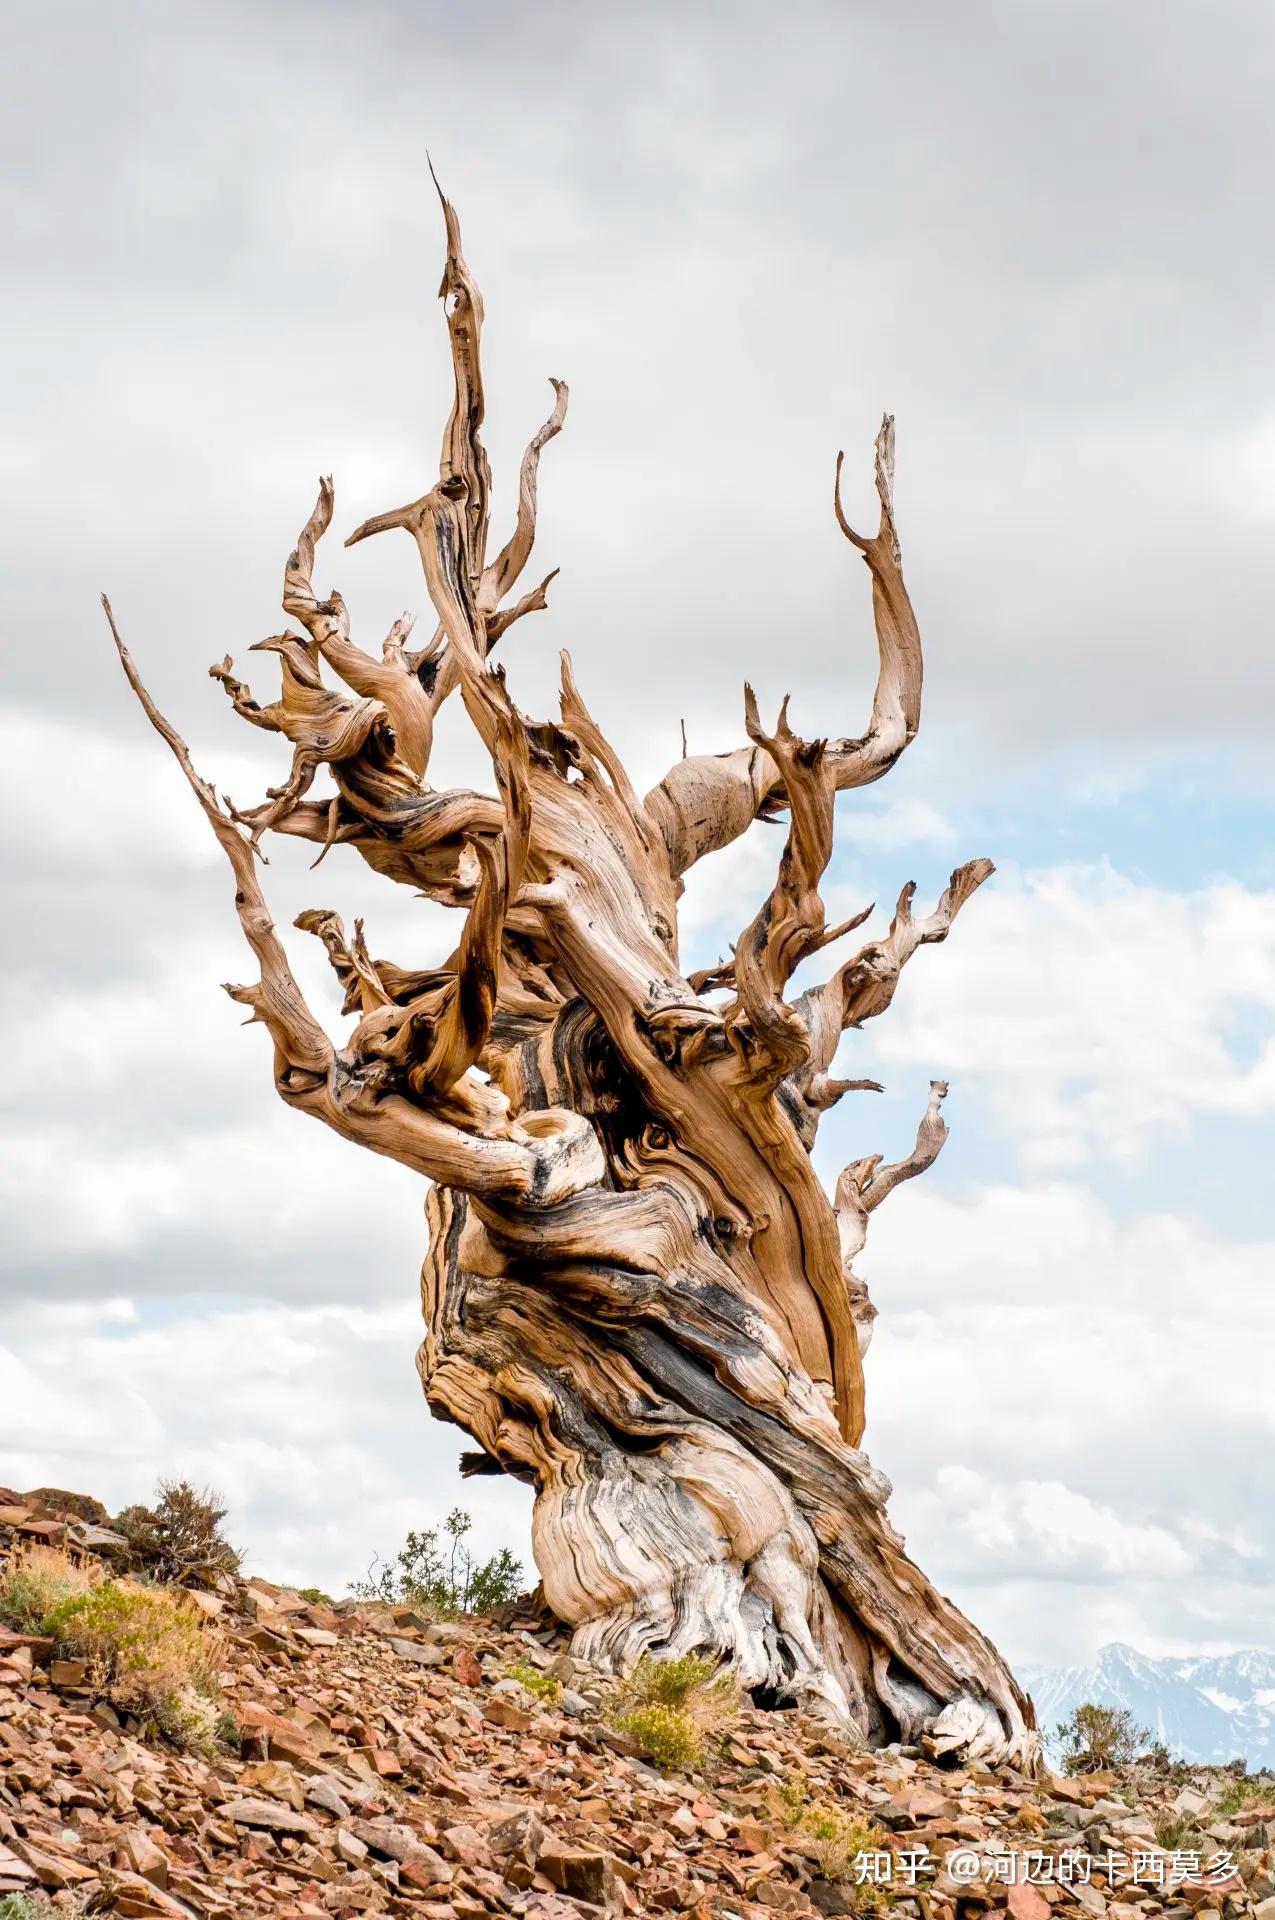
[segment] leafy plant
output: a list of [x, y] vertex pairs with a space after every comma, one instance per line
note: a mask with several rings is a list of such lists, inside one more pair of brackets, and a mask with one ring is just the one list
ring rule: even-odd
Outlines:
[[715, 1662], [692, 1656], [663, 1661], [649, 1656], [641, 1660], [626, 1683], [626, 1694], [642, 1703], [687, 1708], [701, 1725], [720, 1724], [737, 1713], [739, 1702], [737, 1685], [729, 1674], [719, 1674]]
[[61, 1549], [34, 1544], [18, 1549], [0, 1570], [0, 1622], [18, 1632], [35, 1632], [53, 1607], [76, 1594], [86, 1592], [93, 1584], [91, 1573]]
[[560, 1698], [562, 1690], [561, 1685], [557, 1678], [524, 1661], [515, 1661], [504, 1667], [504, 1677], [515, 1680], [536, 1698], [549, 1703], [554, 1703]]
[[56, 1909], [42, 1896], [35, 1896], [19, 1893], [13, 1893], [0, 1896], [0, 1920], [62, 1920]]
[[211, 1585], [218, 1574], [235, 1574], [242, 1558], [221, 1533], [220, 1524], [228, 1512], [213, 1489], [196, 1490], [186, 1481], [159, 1481], [156, 1506], [133, 1505], [123, 1510], [113, 1524], [128, 1540], [136, 1561], [156, 1580], [190, 1586]]
[[441, 1526], [408, 1533], [405, 1544], [393, 1562], [384, 1565], [379, 1575], [374, 1575], [375, 1559], [365, 1581], [354, 1583], [352, 1590], [357, 1597], [388, 1605], [409, 1605], [444, 1618], [466, 1613], [486, 1613], [513, 1600], [523, 1588], [523, 1568], [507, 1547], [484, 1561], [476, 1563], [464, 1543], [473, 1523], [470, 1514], [455, 1508]]
[[[789, 1832], [803, 1836], [822, 1876], [825, 1880], [845, 1882], [857, 1855], [884, 1851], [887, 1842], [880, 1829], [830, 1800], [811, 1797], [809, 1783], [800, 1772], [785, 1779], [778, 1791], [779, 1813]], [[889, 1886], [867, 1881], [843, 1887], [842, 1897], [856, 1914], [891, 1904], [892, 1895]]]
[[239, 1752], [243, 1736], [241, 1724], [234, 1712], [229, 1709], [224, 1709], [218, 1713], [214, 1728], [216, 1743], [232, 1752]]
[[1067, 1720], [1058, 1723], [1056, 1730], [1061, 1747], [1065, 1771], [1072, 1775], [1104, 1771], [1132, 1763], [1149, 1739], [1148, 1730], [1138, 1728], [1129, 1709], [1086, 1703], [1078, 1706]]
[[1239, 1813], [1252, 1805], [1270, 1802], [1275, 1805], [1275, 1780], [1269, 1776], [1241, 1777], [1230, 1779], [1214, 1798], [1213, 1804], [1216, 1811], [1224, 1815]]
[[615, 1729], [633, 1740], [646, 1758], [663, 1771], [678, 1772], [697, 1770], [704, 1758], [703, 1734], [685, 1709], [655, 1703], [633, 1707], [613, 1720]]
[[298, 1589], [298, 1596], [312, 1605], [331, 1607], [333, 1603], [332, 1597], [322, 1590], [315, 1587]]
[[159, 1480], [155, 1507], [128, 1507], [115, 1518], [115, 1529], [125, 1537], [139, 1566], [156, 1580], [166, 1580], [178, 1586], [211, 1586], [217, 1575], [238, 1572], [241, 1557], [220, 1530], [227, 1513], [219, 1495], [206, 1486], [200, 1493], [186, 1480]]
[[715, 1663], [688, 1655], [671, 1661], [644, 1658], [626, 1682], [621, 1696], [626, 1710], [612, 1721], [616, 1729], [633, 1740], [650, 1760], [665, 1770], [696, 1769], [704, 1759], [704, 1735], [729, 1723], [738, 1712], [739, 1690], [732, 1676], [718, 1673]]
[[42, 1631], [54, 1638], [60, 1656], [82, 1658], [93, 1682], [112, 1704], [138, 1717], [147, 1731], [161, 1735], [178, 1746], [211, 1755], [219, 1748], [220, 1694], [217, 1673], [218, 1640], [189, 1606], [162, 1589], [132, 1586], [108, 1580], [58, 1602], [42, 1621]]

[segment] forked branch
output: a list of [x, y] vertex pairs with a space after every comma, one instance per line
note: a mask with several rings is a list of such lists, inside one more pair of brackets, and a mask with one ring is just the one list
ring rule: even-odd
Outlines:
[[940, 1109], [949, 1089], [946, 1081], [931, 1081], [929, 1103], [920, 1123], [912, 1152], [899, 1163], [885, 1164], [880, 1153], [848, 1163], [837, 1180], [834, 1202], [844, 1268], [848, 1275], [853, 1260], [866, 1242], [868, 1217], [903, 1182], [919, 1175], [932, 1165], [946, 1141], [949, 1130]]
[[741, 1050], [753, 1090], [769, 1090], [802, 1063], [809, 1051], [809, 1036], [799, 1014], [784, 1000], [784, 988], [801, 961], [820, 944], [826, 919], [818, 885], [832, 852], [833, 793], [823, 740], [804, 741], [794, 734], [788, 722], [788, 698], [783, 701], [775, 733], [769, 736], [761, 727], [754, 690], [745, 686], [746, 728], [750, 739], [778, 765], [790, 809], [790, 828], [773, 891], [742, 935], [735, 949], [736, 1007], [725, 1014], [729, 1032]]
[[[894, 421], [886, 415], [875, 442], [875, 477], [880, 509], [878, 531], [871, 539], [855, 533], [845, 518], [839, 493], [843, 454], [837, 454], [834, 508], [838, 524], [870, 568], [879, 659], [878, 679], [867, 733], [827, 742], [826, 761], [833, 788], [843, 790], [872, 783], [885, 774], [915, 736], [919, 724], [923, 671], [919, 631], [903, 580], [893, 505]], [[690, 756], [677, 762], [645, 802], [662, 833], [676, 872], [684, 872], [701, 857], [730, 843], [757, 817], [766, 816], [786, 802], [783, 775], [772, 754], [757, 744], [723, 756]]]
[[[483, 975], [492, 950], [491, 923], [499, 888], [489, 889], [460, 969], [469, 977], [455, 980], [447, 1002], [459, 1006], [455, 1021], [438, 1025], [448, 1063], [460, 1076], [446, 1087], [438, 1113], [395, 1090], [392, 1067], [374, 1046], [360, 1046], [357, 1028], [351, 1048], [338, 1052], [307, 1004], [294, 977], [260, 883], [254, 847], [194, 767], [185, 743], [152, 700], [120, 635], [107, 597], [101, 599], [125, 674], [145, 713], [179, 764], [232, 868], [238, 919], [260, 970], [256, 983], [226, 988], [271, 1033], [276, 1089], [287, 1103], [320, 1119], [345, 1138], [402, 1163], [432, 1179], [493, 1197], [546, 1207], [597, 1183], [605, 1170], [600, 1149], [589, 1122], [569, 1111], [545, 1110], [530, 1129], [510, 1115], [507, 1098], [469, 1073], [465, 1045], [455, 1034], [476, 1032], [473, 1009], [484, 1001]], [[410, 1092], [417, 1096], [445, 1078], [441, 1057]]]
[[920, 946], [944, 941], [960, 909], [994, 870], [992, 861], [978, 858], [954, 871], [932, 914], [914, 917], [911, 909], [916, 886], [910, 882], [903, 889], [886, 936], [863, 947], [826, 982], [801, 994], [796, 1005], [810, 1037], [808, 1072], [811, 1076], [828, 1072], [844, 1032], [885, 1011], [893, 999], [901, 971]]

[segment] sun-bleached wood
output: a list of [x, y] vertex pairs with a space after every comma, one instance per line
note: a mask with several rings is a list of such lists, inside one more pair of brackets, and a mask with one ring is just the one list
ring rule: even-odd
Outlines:
[[[209, 669], [244, 720], [289, 742], [292, 766], [259, 805], [241, 810], [217, 796], [147, 692], [106, 606], [125, 672], [225, 850], [257, 980], [227, 989], [270, 1034], [277, 1093], [349, 1139], [412, 1167], [429, 1182], [419, 1370], [430, 1407], [478, 1441], [467, 1470], [509, 1472], [534, 1485], [533, 1545], [545, 1595], [583, 1656], [623, 1671], [644, 1654], [715, 1653], [766, 1701], [802, 1700], [872, 1742], [921, 1740], [932, 1752], [1032, 1764], [1039, 1748], [1031, 1708], [993, 1647], [909, 1560], [885, 1513], [889, 1485], [863, 1453], [865, 1352], [875, 1312], [853, 1267], [875, 1207], [933, 1160], [947, 1136], [936, 1082], [911, 1155], [890, 1166], [877, 1154], [847, 1166], [830, 1201], [809, 1158], [822, 1113], [867, 1082], [831, 1076], [842, 1033], [885, 1011], [915, 950], [940, 940], [992, 867], [982, 859], [958, 869], [932, 913], [916, 917], [907, 886], [885, 935], [864, 945], [822, 985], [789, 995], [796, 967], [867, 917], [828, 928], [819, 888], [832, 851], [836, 792], [880, 779], [917, 732], [923, 678], [920, 639], [903, 578], [893, 505], [894, 430], [887, 417], [876, 442], [877, 533], [861, 537], [844, 517], [838, 456], [834, 517], [870, 572], [880, 671], [867, 731], [859, 738], [804, 740], [791, 729], [786, 700], [772, 729], [746, 688], [740, 748], [723, 756], [683, 756], [643, 799], [587, 706], [564, 654], [560, 721], [529, 721], [515, 705], [491, 648], [520, 617], [545, 609], [549, 580], [511, 601], [534, 547], [539, 457], [567, 417], [565, 383], [523, 458], [514, 532], [489, 560], [490, 472], [482, 445], [481, 296], [464, 258], [456, 213], [444, 199], [447, 251], [442, 286], [456, 387], [436, 483], [412, 503], [365, 519], [346, 543], [398, 528], [416, 541], [435, 618], [433, 637], [416, 650], [404, 615], [376, 653], [355, 642], [345, 601], [314, 574], [335, 501], [327, 478], [284, 571], [283, 609], [299, 626], [256, 644], [279, 660], [281, 697], [262, 706], [226, 658]], [[361, 924], [316, 907], [295, 923], [323, 943], [354, 1024], [334, 1042], [304, 1002], [262, 890], [260, 841], [268, 831], [357, 852], [377, 871], [464, 916], [455, 951], [430, 970], [373, 957]], [[686, 977], [678, 955], [677, 905], [685, 870], [762, 819], [788, 815], [777, 879], [724, 963]], [[435, 717], [454, 690], [491, 759], [495, 792], [436, 791], [427, 782]]]

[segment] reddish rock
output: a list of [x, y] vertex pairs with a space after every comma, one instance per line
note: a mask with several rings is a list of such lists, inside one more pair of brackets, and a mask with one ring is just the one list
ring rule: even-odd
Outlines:
[[1050, 1920], [1050, 1905], [1036, 1886], [1025, 1881], [1008, 1888], [1007, 1907], [1013, 1920]]
[[470, 1648], [461, 1646], [454, 1652], [452, 1663], [453, 1676], [461, 1685], [471, 1688], [479, 1686], [483, 1680], [483, 1670], [477, 1657]]
[[532, 1715], [504, 1696], [493, 1696], [484, 1705], [484, 1717], [489, 1723], [512, 1732], [524, 1732], [530, 1729], [532, 1722]]
[[560, 1891], [575, 1899], [585, 1901], [617, 1916], [625, 1911], [623, 1883], [616, 1871], [614, 1859], [605, 1854], [573, 1849], [553, 1844], [543, 1849], [538, 1866]]

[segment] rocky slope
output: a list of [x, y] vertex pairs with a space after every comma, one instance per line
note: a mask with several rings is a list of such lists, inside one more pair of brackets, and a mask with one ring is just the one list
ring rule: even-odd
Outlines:
[[1242, 1755], [1252, 1770], [1275, 1767], [1275, 1655], [1251, 1649], [1227, 1656], [1153, 1659], [1124, 1644], [1113, 1643], [1103, 1648], [1090, 1666], [1067, 1669], [1036, 1667], [1022, 1669], [1019, 1677], [1032, 1694], [1047, 1741], [1057, 1721], [1066, 1718], [1079, 1703], [1088, 1702], [1128, 1708], [1139, 1725], [1183, 1759], [1205, 1764], [1224, 1764]]
[[[430, 1622], [411, 1613], [326, 1607], [262, 1581], [225, 1578], [198, 1602], [223, 1635], [223, 1694], [241, 1729], [238, 1751], [210, 1760], [154, 1744], [98, 1697], [81, 1662], [59, 1658], [40, 1636], [0, 1632], [0, 1895], [25, 1894], [59, 1912], [229, 1920], [232, 1915], [304, 1920], [361, 1915], [578, 1920], [591, 1913], [763, 1919], [775, 1913], [861, 1912], [878, 1897], [905, 1920], [969, 1920], [1004, 1907], [1018, 1920], [1049, 1920], [1050, 1908], [1112, 1920], [1275, 1919], [1275, 1800], [1259, 1797], [1230, 1817], [1211, 1810], [1218, 1775], [1103, 1775], [1076, 1782], [981, 1770], [940, 1770], [909, 1749], [857, 1754], [805, 1716], [743, 1707], [696, 1776], [659, 1774], [611, 1725], [616, 1685], [576, 1665], [552, 1625], [530, 1609], [493, 1621]], [[0, 1499], [0, 1559], [32, 1539], [113, 1555], [112, 1538], [48, 1496]], [[505, 1671], [514, 1662], [560, 1678], [559, 1697], [545, 1703]], [[858, 1869], [846, 1850], [872, 1829]], [[1139, 1882], [1123, 1877], [1135, 1853], [1142, 1855]]]

